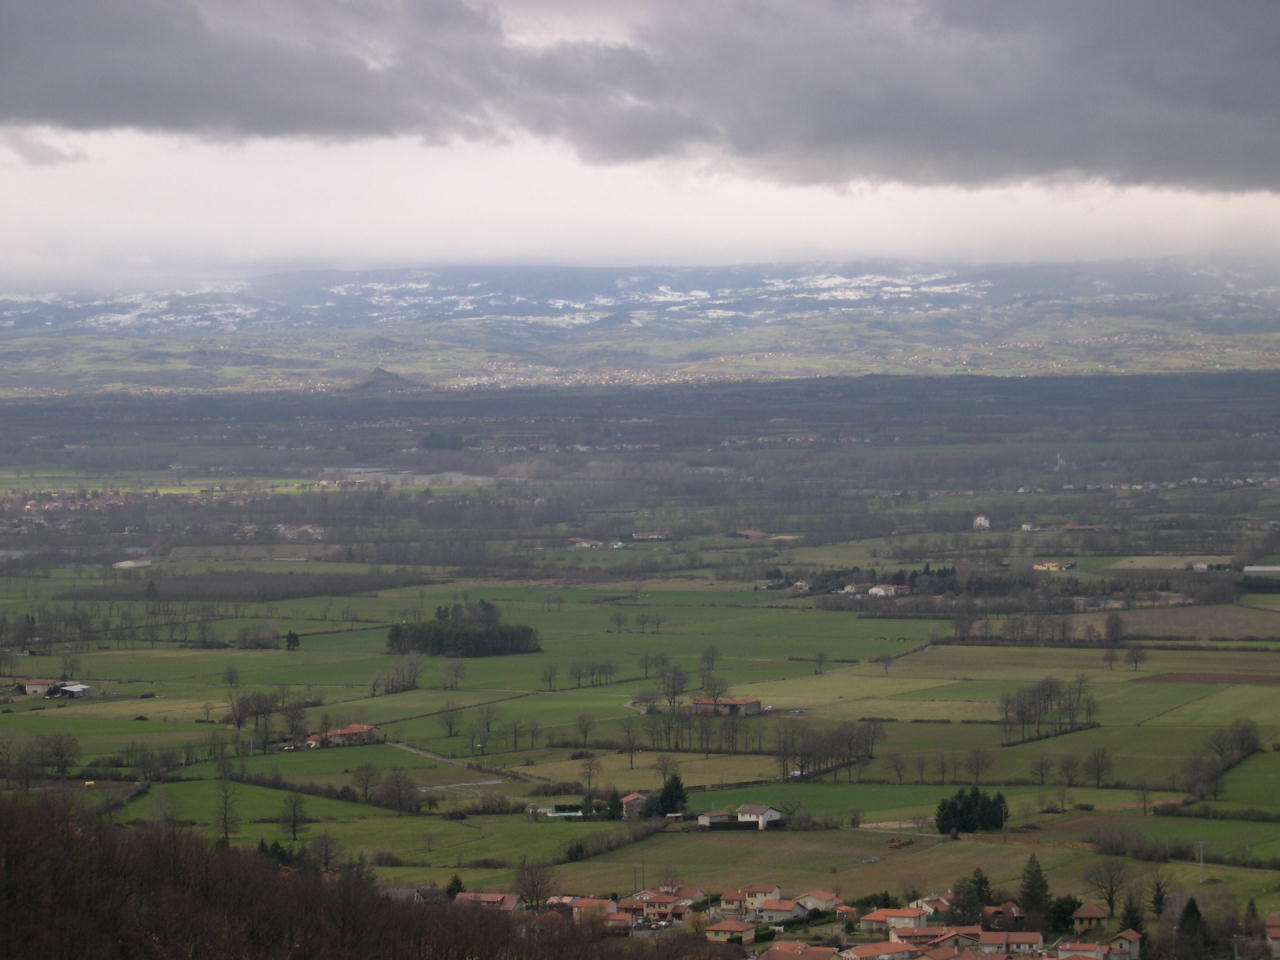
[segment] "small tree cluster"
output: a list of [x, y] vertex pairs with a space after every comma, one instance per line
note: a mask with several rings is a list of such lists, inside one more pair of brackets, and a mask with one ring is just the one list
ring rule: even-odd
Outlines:
[[975, 786], [966, 791], [958, 791], [952, 798], [945, 798], [939, 802], [935, 818], [938, 831], [943, 834], [967, 833], [982, 830], [1000, 829], [1008, 819], [1008, 805], [1002, 793], [989, 794]]

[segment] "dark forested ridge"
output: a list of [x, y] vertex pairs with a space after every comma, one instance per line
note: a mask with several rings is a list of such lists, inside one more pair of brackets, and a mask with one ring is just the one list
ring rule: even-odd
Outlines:
[[177, 826], [124, 831], [105, 819], [78, 816], [59, 802], [35, 803], [0, 798], [0, 954], [6, 958], [41, 957], [63, 960], [175, 960], [194, 957], [248, 960], [466, 960], [603, 960], [618, 957], [657, 960], [720, 957], [723, 949], [695, 939], [621, 940], [546, 914], [513, 920], [487, 914], [479, 924], [466, 908], [430, 907], [390, 899], [375, 885], [365, 867], [353, 863], [334, 870], [286, 868], [259, 854], [219, 848]]

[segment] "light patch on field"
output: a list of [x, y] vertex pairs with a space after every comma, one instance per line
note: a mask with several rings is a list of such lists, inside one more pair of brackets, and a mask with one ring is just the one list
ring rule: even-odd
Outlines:
[[1198, 563], [1213, 565], [1224, 564], [1230, 565], [1233, 561], [1233, 557], [1216, 555], [1152, 555], [1148, 556], [1130, 556], [1117, 559], [1110, 564], [1108, 569], [1117, 570], [1151, 569], [1158, 570], [1185, 570]]
[[[177, 697], [156, 697], [139, 699], [135, 693], [127, 698], [115, 699], [87, 700], [82, 704], [72, 705], [76, 716], [109, 719], [131, 719], [138, 716], [145, 716], [151, 721], [178, 721], [189, 722], [204, 716], [203, 705], [206, 700]], [[216, 699], [212, 704], [211, 717], [215, 720], [228, 711], [225, 702]], [[223, 729], [211, 725], [209, 729]]]
[[[1155, 636], [1181, 636], [1203, 639], [1219, 637], [1280, 636], [1280, 619], [1275, 613], [1238, 604], [1149, 608], [1118, 611], [1128, 633]], [[1105, 621], [1110, 614], [1101, 612], [1077, 615], [1071, 617], [1078, 634], [1089, 624], [1101, 633], [1105, 630]]]
[[883, 676], [878, 666], [872, 672], [868, 667], [832, 669], [821, 675], [803, 676], [788, 680], [736, 685], [733, 691], [734, 696], [758, 697], [765, 706], [773, 706], [776, 710], [805, 709], [840, 703], [842, 701], [881, 699], [905, 692], [942, 685], [943, 681], [895, 676]]
[[933, 700], [895, 700], [884, 698], [871, 698], [852, 701], [839, 701], [822, 705], [811, 712], [816, 716], [834, 719], [857, 719], [863, 717], [893, 717], [901, 721], [924, 720], [996, 720], [998, 716], [995, 705], [987, 701]]
[[1264, 739], [1273, 736], [1280, 728], [1280, 694], [1275, 686], [1248, 686], [1239, 685], [1225, 688], [1208, 696], [1187, 703], [1153, 720], [1152, 724], [1196, 725], [1210, 727], [1226, 726], [1237, 719], [1246, 718], [1255, 720], [1259, 725]]
[[[772, 757], [752, 754], [713, 754], [709, 757], [696, 754], [669, 754], [677, 763], [677, 771], [687, 787], [717, 786], [777, 776], [777, 763]], [[636, 754], [633, 769], [624, 754], [593, 751], [601, 769], [592, 782], [594, 787], [612, 783], [622, 792], [660, 790], [663, 782], [655, 763], [660, 752], [644, 751]], [[565, 760], [542, 763], [519, 768], [520, 772], [556, 782], [585, 781], [582, 760]]]

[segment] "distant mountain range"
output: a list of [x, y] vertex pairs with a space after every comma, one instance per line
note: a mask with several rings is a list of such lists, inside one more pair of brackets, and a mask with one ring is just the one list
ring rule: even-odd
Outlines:
[[1280, 367], [1280, 273], [1258, 267], [1199, 265], [1161, 261], [981, 266], [918, 266], [899, 263], [817, 263], [698, 268], [461, 267], [367, 271], [315, 271], [270, 275], [241, 282], [114, 294], [0, 295], [0, 390], [28, 392], [118, 389], [410, 388], [428, 382], [443, 386], [545, 382], [648, 382], [715, 377], [775, 377], [867, 372], [1043, 373]]

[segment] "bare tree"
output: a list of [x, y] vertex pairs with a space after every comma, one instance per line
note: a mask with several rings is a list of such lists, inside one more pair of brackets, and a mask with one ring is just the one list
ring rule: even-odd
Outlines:
[[371, 763], [365, 763], [355, 769], [352, 774], [353, 785], [360, 795], [363, 802], [367, 803], [381, 780], [381, 773], [378, 768]]
[[239, 789], [237, 784], [233, 781], [225, 779], [219, 779], [215, 784], [215, 823], [221, 835], [221, 841], [224, 845], [229, 843], [230, 836], [239, 822], [238, 811]]
[[37, 746], [46, 765], [50, 767], [57, 776], [64, 777], [68, 774], [70, 767], [81, 757], [81, 747], [77, 738], [68, 732], [61, 731], [42, 735], [37, 736]]
[[596, 757], [588, 757], [582, 761], [580, 769], [588, 793], [590, 792], [594, 779], [601, 771], [601, 763]]
[[496, 706], [490, 703], [480, 706], [476, 713], [476, 721], [480, 728], [487, 737], [492, 732], [500, 717], [500, 712]]
[[688, 681], [688, 676], [685, 670], [678, 664], [672, 664], [663, 673], [660, 680], [661, 691], [667, 700], [669, 710], [674, 711], [680, 698], [686, 689]]
[[1122, 617], [1118, 614], [1113, 612], [1106, 617], [1104, 627], [1104, 636], [1107, 643], [1113, 645], [1118, 644], [1125, 637], [1125, 625]]
[[158, 823], [172, 823], [179, 819], [180, 807], [177, 796], [171, 791], [156, 791], [151, 794], [151, 802], [150, 806], [151, 820]]
[[461, 717], [461, 709], [455, 700], [450, 699], [445, 701], [437, 716], [445, 731], [447, 737], [451, 738], [456, 735]]
[[320, 866], [321, 870], [327, 872], [335, 865], [340, 851], [340, 846], [337, 840], [329, 834], [324, 833], [315, 837], [308, 846], [311, 859]]
[[1115, 917], [1116, 903], [1121, 893], [1125, 888], [1129, 879], [1129, 871], [1124, 861], [1117, 858], [1108, 857], [1100, 860], [1086, 871], [1083, 878], [1087, 887], [1107, 904], [1108, 909]]
[[1079, 758], [1071, 754], [1068, 754], [1058, 757], [1058, 768], [1061, 780], [1069, 787], [1074, 786], [1079, 770]]
[[1148, 812], [1151, 795], [1151, 789], [1145, 781], [1139, 781], [1136, 787], [1137, 796], [1145, 816]]
[[544, 863], [530, 863], [523, 860], [516, 869], [514, 885], [514, 889], [529, 910], [536, 912], [541, 911], [556, 887], [553, 868]]
[[973, 747], [965, 757], [965, 768], [972, 777], [975, 785], [980, 783], [984, 774], [989, 770], [993, 762], [990, 751], [983, 747]]
[[718, 649], [713, 645], [708, 645], [701, 654], [701, 665], [707, 671], [714, 671], [719, 656]]
[[394, 767], [384, 775], [378, 794], [380, 802], [401, 812], [417, 812], [421, 805], [417, 786], [412, 777], [406, 770], [400, 767]]
[[1054, 761], [1050, 758], [1046, 756], [1039, 756], [1032, 761], [1030, 768], [1031, 776], [1037, 780], [1040, 785], [1045, 785], [1048, 777], [1052, 775], [1054, 767]]
[[702, 691], [718, 705], [719, 700], [726, 696], [729, 690], [729, 683], [725, 678], [708, 673], [702, 677]]
[[899, 784], [903, 783], [906, 766], [904, 761], [901, 755], [897, 753], [892, 753], [885, 757], [885, 764], [895, 775]]
[[510, 736], [512, 752], [519, 749], [518, 745], [519, 737], [523, 724], [519, 717], [514, 717], [506, 722], [503, 729], [506, 734]]
[[623, 749], [627, 753], [629, 761], [629, 769], [634, 769], [634, 756], [639, 748], [640, 742], [639, 720], [634, 716], [627, 716], [621, 722], [621, 727], [623, 738]]
[[586, 747], [590, 735], [595, 726], [596, 722], [594, 716], [586, 712], [581, 712], [576, 719], [576, 727], [582, 741], [582, 745]]
[[1127, 649], [1124, 659], [1126, 663], [1130, 664], [1135, 672], [1147, 661], [1148, 655], [1144, 647], [1136, 646], [1132, 646]]
[[828, 654], [824, 651], [818, 651], [814, 657], [814, 673], [820, 675], [824, 673], [828, 659]]
[[678, 768], [678, 762], [675, 758], [666, 754], [661, 754], [655, 759], [654, 766], [664, 784]]
[[1100, 746], [1092, 749], [1083, 762], [1083, 774], [1094, 781], [1096, 787], [1101, 787], [1102, 780], [1108, 776], [1112, 769], [1112, 761], [1108, 747]]
[[555, 664], [549, 663], [544, 666], [541, 675], [541, 681], [548, 691], [554, 691], [558, 672], [558, 668]]
[[466, 677], [466, 669], [464, 661], [460, 658], [450, 657], [444, 666], [442, 673], [442, 686], [448, 689], [457, 689], [460, 683]]
[[295, 743], [305, 740], [307, 735], [307, 726], [305, 710], [301, 702], [293, 701], [284, 706], [281, 711], [289, 739]]
[[279, 820], [282, 830], [290, 834], [291, 840], [297, 841], [300, 828], [306, 821], [305, 803], [302, 794], [295, 792], [289, 792], [285, 796], [281, 813]]

